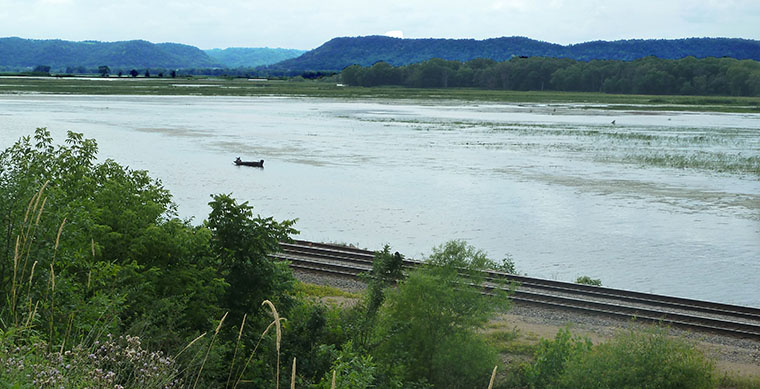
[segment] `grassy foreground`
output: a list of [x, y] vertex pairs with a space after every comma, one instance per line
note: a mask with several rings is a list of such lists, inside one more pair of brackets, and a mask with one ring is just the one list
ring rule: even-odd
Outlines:
[[219, 78], [106, 78], [97, 78], [1, 77], [0, 82], [0, 94], [33, 93], [99, 95], [156, 95], [179, 96], [268, 96], [272, 95], [304, 97], [356, 98], [431, 100], [456, 100], [478, 102], [565, 104], [578, 104], [596, 108], [620, 110], [653, 110], [750, 113], [760, 112], [760, 97], [633, 95], [576, 92], [504, 91], [463, 88], [432, 89], [393, 87], [360, 87], [340, 86], [334, 81], [321, 80], [317, 81], [299, 79], [300, 81], [233, 79]]

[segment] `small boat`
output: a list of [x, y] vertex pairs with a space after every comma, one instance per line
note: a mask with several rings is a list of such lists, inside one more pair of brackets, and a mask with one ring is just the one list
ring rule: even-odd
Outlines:
[[263, 168], [264, 161], [263, 159], [259, 161], [242, 161], [238, 156], [234, 162], [237, 166], [247, 166]]

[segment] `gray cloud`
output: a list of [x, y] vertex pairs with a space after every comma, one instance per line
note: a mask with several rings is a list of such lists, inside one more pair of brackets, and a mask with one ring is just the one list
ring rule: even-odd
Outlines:
[[699, 36], [718, 36], [760, 39], [760, 30], [756, 25], [760, 17], [760, 2], [745, 0], [672, 1], [642, 0], [637, 2], [613, 0], [602, 1], [594, 0], [472, 0], [466, 3], [450, 1], [401, 1], [367, 2], [352, 0], [332, 0], [320, 2], [293, 0], [269, 1], [231, 0], [220, 2], [193, 0], [176, 1], [133, 0], [122, 2], [108, 2], [92, 0], [0, 0], [0, 36], [19, 36], [24, 38], [113, 41], [117, 40], [144, 39], [155, 42], [179, 42], [206, 48], [240, 46], [256, 47], [263, 46], [307, 49], [316, 47], [333, 37], [381, 34], [393, 30], [401, 30], [407, 38], [485, 38], [518, 35], [564, 44], [587, 41], [641, 38], [673, 38]]

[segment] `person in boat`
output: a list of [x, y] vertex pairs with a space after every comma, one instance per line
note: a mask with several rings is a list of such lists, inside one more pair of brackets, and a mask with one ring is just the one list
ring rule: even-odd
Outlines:
[[242, 162], [239, 156], [238, 156], [235, 161], [236, 163], [240, 163]]

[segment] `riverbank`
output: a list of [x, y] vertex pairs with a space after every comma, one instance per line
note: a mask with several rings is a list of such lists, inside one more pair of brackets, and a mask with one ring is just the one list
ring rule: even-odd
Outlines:
[[471, 102], [523, 103], [540, 104], [574, 104], [594, 109], [637, 111], [675, 111], [710, 112], [760, 113], [760, 97], [701, 96], [633, 95], [575, 92], [515, 91], [487, 90], [468, 88], [456, 88], [434, 89], [394, 87], [358, 87], [346, 86], [333, 81], [309, 80], [293, 81], [254, 79], [220, 78], [132, 78], [40, 77], [0, 76], [0, 94], [37, 94], [41, 93], [97, 95], [154, 95], [177, 96], [290, 96], [365, 99], [432, 100], [455, 100]]

